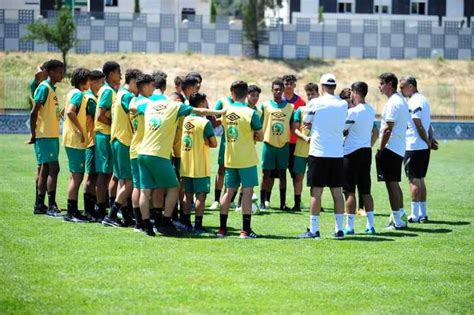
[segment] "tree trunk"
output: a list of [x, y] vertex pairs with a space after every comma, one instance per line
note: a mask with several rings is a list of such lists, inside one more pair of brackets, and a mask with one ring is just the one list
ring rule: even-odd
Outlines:
[[62, 51], [62, 58], [64, 66], [64, 70], [66, 74], [67, 72], [67, 63], [66, 58], [67, 60], [67, 53], [69, 52], [65, 51]]

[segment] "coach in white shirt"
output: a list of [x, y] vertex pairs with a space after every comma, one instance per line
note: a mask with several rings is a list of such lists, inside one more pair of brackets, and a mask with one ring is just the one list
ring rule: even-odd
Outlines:
[[411, 201], [411, 214], [407, 221], [412, 222], [427, 222], [426, 197], [427, 195], [424, 177], [426, 177], [430, 156], [430, 149], [434, 141], [433, 147], [437, 149], [437, 142], [432, 137], [432, 131], [430, 117], [430, 105], [425, 97], [418, 92], [416, 77], [408, 76], [401, 79], [399, 83], [400, 90], [405, 97], [409, 98], [408, 102], [411, 119], [408, 120], [408, 126], [406, 138], [406, 151], [404, 159], [405, 171], [410, 183]]
[[378, 136], [378, 131], [374, 124], [375, 112], [371, 105], [365, 103], [365, 98], [368, 92], [368, 85], [364, 82], [359, 81], [351, 84], [351, 99], [354, 106], [348, 110], [348, 114], [345, 125], [344, 134], [346, 136], [344, 142], [344, 184], [343, 189], [346, 200], [346, 208], [347, 222], [344, 231], [345, 236], [355, 234], [354, 227], [356, 205], [355, 194], [356, 185], [363, 202], [367, 215], [367, 221], [365, 233], [370, 234], [375, 234], [374, 221], [374, 211], [373, 199], [371, 195], [371, 179], [370, 175], [372, 156], [372, 152], [371, 148]]
[[319, 225], [319, 216], [321, 205], [321, 198], [324, 187], [329, 186], [334, 202], [334, 210], [336, 218], [335, 238], [340, 239], [344, 238], [343, 227], [343, 221], [344, 199], [342, 194], [343, 176], [343, 133], [348, 107], [347, 102], [340, 99], [334, 95], [336, 87], [336, 77], [332, 74], [324, 74], [320, 81], [322, 96], [310, 101], [305, 110], [304, 124], [311, 125], [310, 138], [310, 144], [308, 161], [307, 184], [311, 188], [310, 223], [310, 227], [306, 232], [299, 236], [301, 238], [320, 238]]
[[393, 229], [403, 229], [407, 227], [407, 221], [403, 206], [403, 194], [399, 184], [401, 180], [401, 168], [405, 152], [405, 146], [406, 132], [409, 115], [408, 105], [404, 99], [397, 91], [398, 79], [393, 73], [384, 73], [379, 76], [380, 81], [379, 86], [379, 91], [389, 98], [383, 109], [381, 118], [380, 141], [380, 148], [376, 156], [377, 175], [378, 181], [384, 181], [388, 192], [392, 213], [388, 228]]

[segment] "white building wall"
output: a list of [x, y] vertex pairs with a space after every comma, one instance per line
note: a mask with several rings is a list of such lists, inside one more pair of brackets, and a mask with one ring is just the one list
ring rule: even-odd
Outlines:
[[446, 17], [449, 18], [463, 18], [464, 14], [464, 0], [447, 0], [446, 13]]

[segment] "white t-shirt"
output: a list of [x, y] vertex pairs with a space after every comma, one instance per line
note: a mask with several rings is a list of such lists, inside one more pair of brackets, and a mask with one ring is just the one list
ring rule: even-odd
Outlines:
[[371, 143], [372, 131], [375, 118], [375, 112], [371, 105], [364, 103], [349, 109], [345, 125], [345, 130], [348, 130], [348, 134], [345, 138], [344, 143], [344, 155], [347, 155], [361, 148], [371, 148]]
[[427, 143], [421, 138], [415, 125], [412, 119], [420, 119], [425, 130], [427, 134], [430, 126], [430, 106], [426, 98], [421, 94], [417, 92], [411, 96], [412, 97], [408, 100], [409, 110], [412, 118], [408, 120], [408, 127], [406, 137], [406, 150], [421, 150], [428, 149]]
[[310, 101], [305, 110], [306, 115], [303, 122], [312, 124], [310, 134], [311, 139], [310, 144], [309, 155], [316, 157], [334, 157], [339, 158], [343, 157], [343, 133], [345, 121], [347, 116], [348, 106], [347, 102], [327, 93], [322, 96]]
[[388, 100], [383, 109], [382, 114], [381, 120], [380, 139], [382, 138], [382, 131], [387, 124], [387, 122], [392, 122], [394, 123], [386, 148], [401, 156], [405, 156], [405, 150], [406, 132], [408, 120], [410, 119], [410, 115], [408, 105], [404, 98], [398, 93], [394, 93]]

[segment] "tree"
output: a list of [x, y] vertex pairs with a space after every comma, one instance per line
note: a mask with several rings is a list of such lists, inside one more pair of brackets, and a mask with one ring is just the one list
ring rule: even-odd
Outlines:
[[140, 9], [140, 0], [134, 0], [134, 12], [135, 14], [139, 14], [141, 10]]
[[273, 9], [277, 7], [281, 7], [282, 0], [247, 0], [243, 5], [243, 24], [244, 32], [246, 37], [252, 44], [256, 56], [258, 56], [258, 51], [260, 42], [259, 39], [259, 32], [265, 28], [264, 14], [266, 9]]
[[67, 7], [63, 7], [58, 10], [58, 14], [54, 25], [50, 26], [46, 23], [39, 21], [27, 25], [28, 34], [21, 39], [24, 40], [36, 40], [40, 42], [45, 42], [53, 44], [61, 51], [63, 62], [65, 66], [65, 71], [67, 68], [67, 55], [69, 52], [77, 43], [75, 36], [75, 31], [76, 29], [73, 16], [72, 17], [71, 10]]

